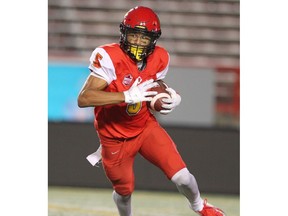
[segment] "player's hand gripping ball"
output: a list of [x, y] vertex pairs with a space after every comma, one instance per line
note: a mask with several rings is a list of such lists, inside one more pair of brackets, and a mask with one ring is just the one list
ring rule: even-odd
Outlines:
[[158, 93], [158, 94], [154, 96], [152, 100], [147, 102], [147, 107], [155, 111], [160, 112], [162, 110], [168, 110], [170, 109], [163, 108], [162, 105], [165, 104], [162, 100], [164, 98], [171, 98], [171, 97], [170, 93], [166, 90], [168, 88], [167, 84], [162, 81], [163, 80], [157, 80], [159, 81], [154, 81], [156, 82], [160, 85], [155, 87], [154, 87], [148, 90], [153, 91], [157, 91]]

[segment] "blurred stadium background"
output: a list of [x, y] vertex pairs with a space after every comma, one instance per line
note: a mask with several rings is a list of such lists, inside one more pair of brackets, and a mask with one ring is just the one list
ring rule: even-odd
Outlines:
[[[240, 42], [240, 13], [239, 8], [240, 2], [236, 0], [145, 0], [141, 1], [125, 0], [48, 0], [48, 162], [49, 204], [49, 215], [64, 215], [65, 209], [61, 213], [53, 212], [53, 201], [63, 198], [55, 196], [55, 188], [64, 187], [107, 189], [111, 188], [101, 167], [97, 168], [91, 166], [86, 160], [86, 156], [96, 150], [99, 143], [93, 127], [93, 113], [91, 108], [79, 109], [77, 105], [77, 96], [89, 72], [88, 67], [90, 54], [98, 46], [106, 43], [119, 42], [119, 24], [126, 12], [131, 8], [137, 5], [142, 5], [150, 7], [156, 11], [161, 21], [162, 35], [157, 44], [169, 50], [171, 57], [171, 66], [166, 82], [182, 94], [182, 103], [172, 114], [165, 116], [158, 116], [159, 120], [177, 144], [179, 150], [192, 173], [196, 176], [201, 191], [211, 197], [215, 195], [224, 196], [228, 198], [224, 203], [229, 203], [233, 196], [234, 206], [229, 215], [239, 215], [240, 171], [240, 141], [239, 137], [240, 131], [239, 113], [240, 101], [240, 56], [239, 52]], [[164, 176], [161, 172], [138, 156], [135, 163], [136, 190], [172, 193], [176, 192], [175, 188]], [[107, 213], [82, 212], [82, 215], [114, 215]], [[188, 215], [180, 212], [176, 215]], [[156, 213], [148, 215], [161, 215]], [[70, 210], [68, 215], [73, 215]]]

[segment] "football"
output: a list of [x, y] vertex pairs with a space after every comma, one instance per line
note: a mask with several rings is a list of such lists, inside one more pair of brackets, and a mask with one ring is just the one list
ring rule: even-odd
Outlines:
[[165, 110], [165, 108], [162, 108], [162, 104], [164, 104], [165, 103], [161, 100], [164, 98], [169, 98], [171, 97], [169, 92], [165, 89], [168, 88], [168, 85], [161, 80], [157, 80], [159, 81], [154, 81], [156, 82], [160, 85], [150, 89], [148, 90], [152, 91], [156, 91], [159, 93], [153, 97], [152, 101], [148, 102], [147, 103], [148, 108], [152, 109], [153, 110], [158, 112], [162, 110]]

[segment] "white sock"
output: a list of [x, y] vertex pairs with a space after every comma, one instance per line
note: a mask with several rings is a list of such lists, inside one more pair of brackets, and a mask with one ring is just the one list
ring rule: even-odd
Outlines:
[[115, 203], [118, 209], [120, 216], [132, 216], [131, 205], [131, 195], [123, 196], [119, 194], [115, 191], [113, 191], [112, 196]]
[[183, 168], [174, 175], [171, 179], [173, 183], [175, 183], [180, 193], [182, 194], [188, 199], [190, 208], [194, 210], [196, 212], [201, 211], [203, 208], [203, 201], [200, 195], [199, 189], [195, 177], [189, 172], [187, 168]]

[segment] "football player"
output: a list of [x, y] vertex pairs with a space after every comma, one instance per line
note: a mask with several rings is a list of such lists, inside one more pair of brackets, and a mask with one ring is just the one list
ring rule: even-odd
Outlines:
[[[99, 137], [101, 145], [94, 164], [101, 158], [104, 170], [113, 186], [113, 198], [118, 209], [120, 216], [131, 216], [131, 195], [134, 189], [134, 180], [133, 165], [136, 154], [140, 153], [144, 158], [161, 169], [170, 181], [174, 182], [180, 193], [187, 198], [190, 208], [200, 215], [205, 216], [224, 216], [223, 211], [207, 203], [206, 199], [201, 198], [195, 177], [189, 172], [172, 139], [160, 125], [151, 111], [147, 108], [147, 104], [157, 92], [148, 90], [158, 84], [152, 81], [164, 79], [167, 74], [169, 66], [169, 55], [165, 48], [155, 45], [161, 34], [160, 22], [155, 12], [148, 7], [138, 6], [128, 11], [120, 25], [120, 42], [97, 47], [91, 55], [89, 68], [91, 72], [79, 93], [78, 102], [78, 107], [94, 107], [95, 120], [94, 125]], [[171, 99], [165, 99], [161, 114], [168, 114], [180, 104], [182, 98], [170, 86], [167, 90], [171, 93]], [[86, 158], [91, 162], [93, 158], [93, 154]]]

